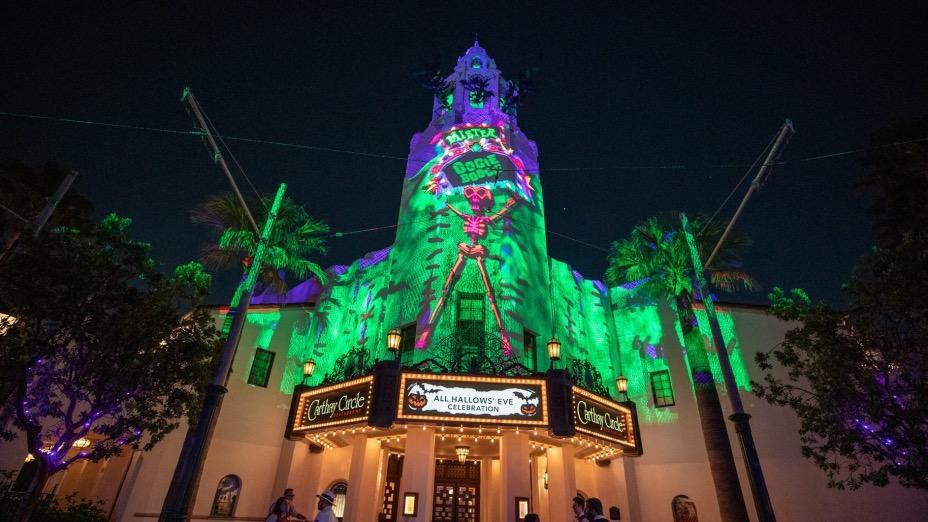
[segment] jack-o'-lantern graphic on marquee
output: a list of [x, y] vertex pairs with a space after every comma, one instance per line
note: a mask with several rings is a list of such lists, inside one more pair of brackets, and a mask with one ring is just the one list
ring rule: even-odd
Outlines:
[[[526, 172], [523, 163], [507, 145], [505, 136], [506, 126], [501, 122], [494, 126], [466, 124], [462, 128], [454, 127], [448, 132], [436, 134], [431, 141], [442, 152], [423, 169], [427, 172], [424, 190], [439, 198], [447, 198], [442, 206], [460, 219], [463, 232], [469, 241], [457, 243], [457, 256], [446, 276], [434, 306], [429, 313], [415, 346], [421, 349], [427, 347], [449, 298], [468, 263], [472, 260], [479, 271], [491, 312], [498, 328], [504, 356], [510, 356], [512, 346], [503, 323], [495, 292], [488, 273], [486, 261], [491, 254], [485, 242], [492, 228], [509, 215], [518, 203], [534, 204], [534, 192], [531, 175]], [[447, 200], [458, 194], [463, 195], [469, 208], [463, 210]], [[500, 193], [507, 196], [501, 207], [497, 208]]]

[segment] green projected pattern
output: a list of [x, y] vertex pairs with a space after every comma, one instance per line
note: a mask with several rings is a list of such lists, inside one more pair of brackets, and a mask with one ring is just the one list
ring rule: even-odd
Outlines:
[[[325, 285], [311, 280], [307, 301], [282, 308], [254, 310], [248, 315], [248, 327], [255, 335], [256, 348], [271, 350], [286, 358], [279, 391], [288, 394], [303, 381], [302, 362], [314, 358], [318, 369], [305, 383], [316, 386], [339, 365], [353, 364], [345, 354], [361, 354], [363, 365], [390, 357], [386, 349], [386, 333], [393, 328], [404, 328], [404, 346], [419, 345], [403, 351], [403, 363], [409, 366], [436, 356], [461, 327], [488, 336], [505, 336], [511, 344], [509, 358], [543, 373], [550, 365], [544, 345], [552, 335], [561, 340], [561, 368], [577, 361], [588, 361], [599, 373], [602, 387], [615, 396], [615, 379], [620, 373], [628, 378], [628, 397], [636, 403], [641, 423], [672, 423], [678, 418], [677, 408], [655, 405], [651, 376], [670, 370], [665, 345], [679, 351], [683, 341], [677, 318], [667, 308], [637, 294], [632, 286], [608, 288], [598, 281], [584, 278], [566, 263], [547, 257], [543, 193], [538, 181], [537, 152], [533, 143], [506, 121], [470, 122], [451, 127], [438, 117], [426, 131], [413, 138], [403, 188], [394, 244], [348, 264], [330, 267]], [[719, 311], [719, 318], [739, 388], [749, 389], [749, 381], [730, 312]], [[717, 356], [708, 342], [708, 365], [715, 380], [722, 383]], [[711, 340], [703, 310], [695, 310], [702, 336]], [[498, 326], [487, 288], [492, 290], [502, 329]], [[661, 381], [662, 398], [673, 391], [668, 382]], [[455, 284], [447, 283], [456, 266], [461, 270]], [[446, 301], [443, 310], [433, 315], [441, 297]], [[665, 334], [676, 330], [680, 345]], [[501, 351], [488, 355], [498, 358], [508, 357]], [[474, 260], [480, 256], [486, 276]], [[477, 218], [498, 215], [492, 222]], [[524, 332], [535, 332], [529, 340]]]
[[[729, 312], [716, 309], [717, 314], [724, 341], [729, 351], [729, 358], [737, 387], [745, 391], [751, 391], [750, 378], [743, 358], [739, 340], [736, 334], [734, 321]], [[720, 384], [724, 383], [718, 354], [715, 350], [711, 331], [705, 310], [698, 307], [695, 312], [709, 361], [709, 366], [715, 382]], [[679, 341], [683, 344], [683, 336], [679, 324], [674, 324]], [[717, 388], [720, 394], [727, 394], [726, 387], [722, 386]]]

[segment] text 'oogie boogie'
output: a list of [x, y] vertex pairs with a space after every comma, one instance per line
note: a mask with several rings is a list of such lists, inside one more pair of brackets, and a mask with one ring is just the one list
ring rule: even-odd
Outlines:
[[306, 410], [306, 420], [311, 422], [321, 418], [328, 419], [338, 418], [363, 412], [368, 399], [361, 389], [353, 393], [348, 393], [337, 398], [338, 399], [328, 397], [315, 399], [310, 402]]

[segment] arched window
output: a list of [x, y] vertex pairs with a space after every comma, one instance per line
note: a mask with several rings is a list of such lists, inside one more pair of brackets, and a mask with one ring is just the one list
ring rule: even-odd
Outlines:
[[334, 500], [333, 511], [339, 521], [343, 520], [346, 501], [348, 484], [344, 481], [337, 481], [331, 485], [329, 489], [334, 493]]
[[698, 517], [695, 503], [687, 495], [676, 495], [672, 501], [672, 513], [674, 522], [698, 522]]
[[211, 511], [211, 516], [226, 517], [232, 517], [234, 513], [240, 494], [241, 488], [241, 479], [236, 475], [229, 474], [222, 478], [219, 482], [215, 495]]
[[480, 57], [474, 57], [471, 62], [471, 68], [476, 69], [478, 69], [482, 67], [482, 61]]

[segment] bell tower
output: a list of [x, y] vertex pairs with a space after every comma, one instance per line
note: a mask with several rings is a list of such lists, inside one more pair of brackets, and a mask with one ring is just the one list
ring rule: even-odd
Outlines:
[[406, 287], [393, 298], [387, 322], [416, 325], [414, 360], [436, 357], [440, 351], [452, 350], [452, 356], [512, 360], [536, 369], [544, 358], [536, 349], [539, 338], [550, 334], [549, 264], [546, 247], [543, 204], [536, 145], [518, 128], [514, 84], [506, 81], [485, 49], [476, 42], [457, 61], [432, 103], [432, 118], [426, 130], [412, 137], [405, 176], [396, 239], [391, 255], [391, 282]]

